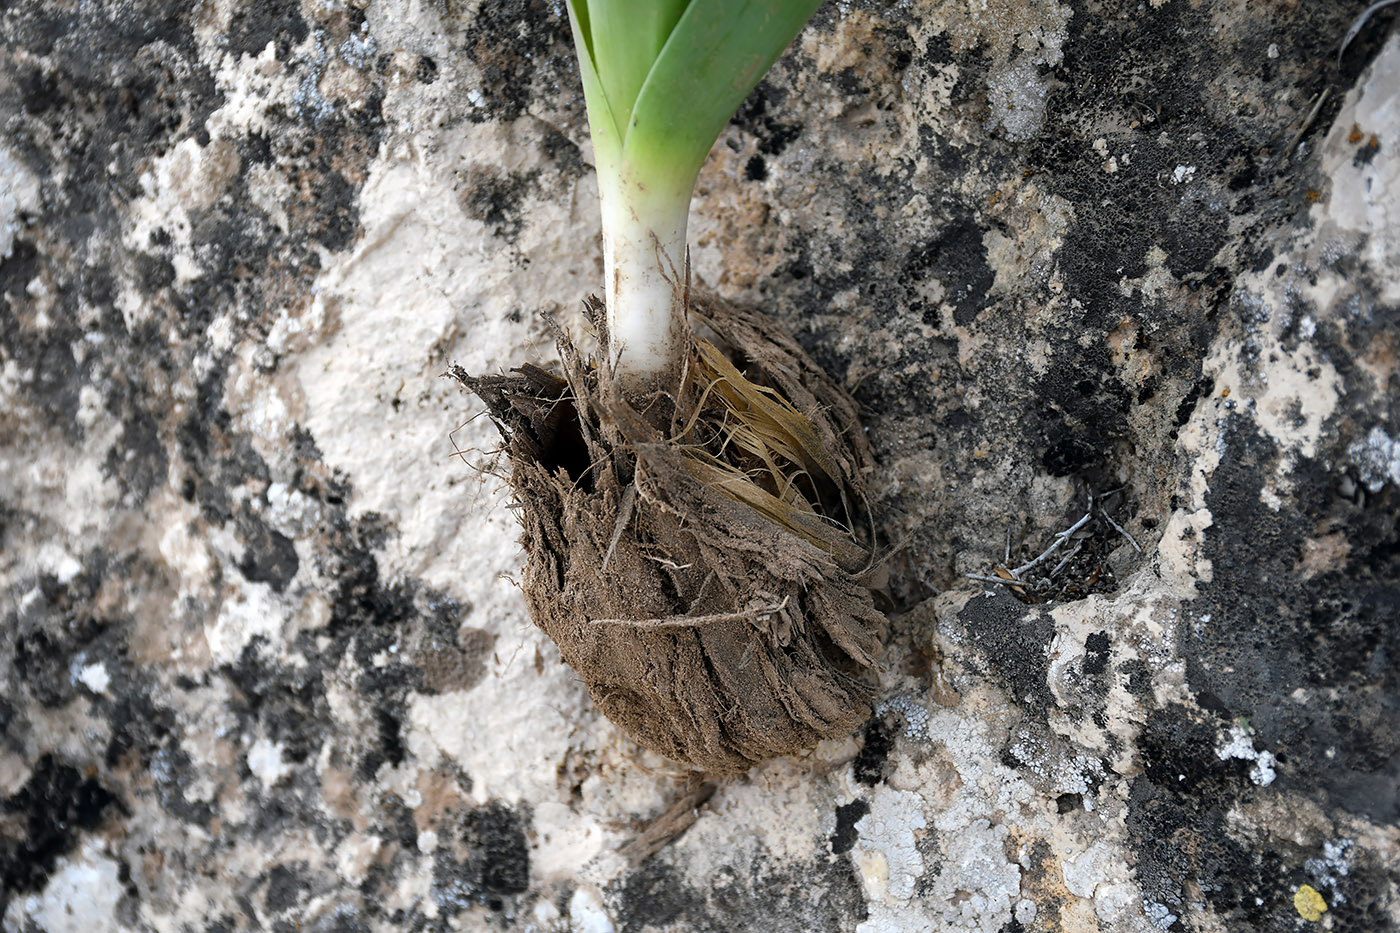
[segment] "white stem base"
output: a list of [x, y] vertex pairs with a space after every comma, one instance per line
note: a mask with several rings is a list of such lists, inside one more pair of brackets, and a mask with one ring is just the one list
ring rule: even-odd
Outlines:
[[687, 335], [682, 293], [685, 282], [685, 251], [688, 198], [657, 206], [640, 198], [624, 199], [619, 192], [605, 193], [602, 199], [607, 318], [609, 335], [609, 358], [615, 376], [629, 393], [671, 388], [678, 379]]

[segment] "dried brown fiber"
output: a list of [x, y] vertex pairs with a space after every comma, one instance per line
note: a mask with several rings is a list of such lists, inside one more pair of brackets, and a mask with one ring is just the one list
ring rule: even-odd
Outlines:
[[453, 374], [485, 402], [505, 439], [528, 559], [522, 585], [533, 620], [551, 637], [608, 718], [641, 743], [696, 768], [725, 774], [850, 733], [869, 715], [870, 679], [879, 662], [886, 621], [870, 599], [868, 543], [846, 528], [868, 524], [864, 479], [872, 460], [852, 402], [793, 341], [759, 316], [704, 296], [691, 306], [730, 360], [742, 361], [746, 379], [699, 341], [668, 417], [643, 416], [562, 338], [563, 379], [529, 365], [509, 376], [473, 378], [454, 366]]

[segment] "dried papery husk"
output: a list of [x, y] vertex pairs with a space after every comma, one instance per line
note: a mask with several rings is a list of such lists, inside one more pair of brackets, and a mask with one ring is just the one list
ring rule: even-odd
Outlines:
[[567, 340], [560, 339], [563, 378], [526, 366], [509, 376], [477, 378], [453, 372], [487, 404], [507, 443], [527, 559], [522, 586], [533, 620], [550, 636], [608, 718], [639, 742], [671, 758], [717, 774], [745, 770], [756, 762], [806, 749], [823, 739], [848, 735], [868, 717], [872, 675], [878, 667], [886, 624], [867, 587], [871, 572], [864, 477], [873, 463], [851, 400], [789, 339], [758, 316], [706, 296], [694, 302], [697, 317], [724, 348], [698, 340], [664, 419], [637, 411]]

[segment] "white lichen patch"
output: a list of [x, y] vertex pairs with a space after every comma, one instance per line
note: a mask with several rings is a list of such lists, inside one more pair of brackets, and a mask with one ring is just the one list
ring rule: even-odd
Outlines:
[[1129, 873], [1118, 852], [1102, 842], [1096, 842], [1084, 850], [1061, 860], [1060, 865], [1062, 877], [1066, 888], [1077, 897], [1091, 899], [1095, 897], [1097, 889], [1111, 878], [1126, 879]]
[[[1241, 276], [1237, 291], [1248, 330], [1244, 341], [1218, 341], [1203, 369], [1214, 376], [1216, 385], [1230, 393], [1216, 399], [1216, 417], [1222, 417], [1243, 404], [1257, 427], [1275, 441], [1284, 453], [1291, 451], [1302, 457], [1314, 457], [1319, 450], [1324, 424], [1337, 408], [1342, 389], [1340, 376], [1334, 366], [1311, 344], [1301, 341], [1289, 346], [1283, 338], [1288, 323], [1282, 311], [1290, 302], [1277, 278], [1264, 273]], [[1260, 374], [1254, 360], [1266, 357], [1272, 361], [1266, 377]], [[1338, 287], [1335, 281], [1315, 287], [1324, 291]]]
[[39, 212], [41, 204], [38, 180], [8, 146], [0, 145], [0, 264], [11, 256], [15, 237], [23, 229], [26, 215], [34, 215]]
[[1277, 759], [1271, 751], [1255, 749], [1252, 730], [1245, 724], [1237, 722], [1231, 725], [1222, 745], [1215, 750], [1216, 757], [1223, 761], [1237, 759], [1252, 762], [1248, 777], [1255, 784], [1261, 786], [1272, 784], [1277, 775], [1276, 771]]
[[921, 797], [915, 793], [882, 786], [874, 789], [869, 798], [870, 810], [854, 825], [859, 835], [851, 854], [865, 895], [870, 917], [857, 928], [857, 933], [879, 933], [899, 929], [929, 929], [929, 919], [923, 915], [914, 899], [915, 885], [926, 869], [916, 843], [927, 825]]
[[578, 887], [571, 896], [568, 905], [571, 933], [614, 933], [614, 925], [597, 893], [586, 887]]
[[1041, 73], [1040, 62], [1024, 54], [988, 76], [987, 81], [990, 118], [993, 126], [999, 126], [1009, 141], [1020, 142], [1034, 138], [1042, 128], [1049, 89], [1048, 80]]
[[235, 55], [225, 52], [218, 52], [218, 65], [213, 77], [224, 97], [223, 104], [211, 114], [205, 126], [212, 136], [228, 135], [232, 137], [246, 132], [268, 132], [268, 109], [290, 100], [296, 86], [291, 74], [277, 61], [275, 43], [269, 43], [256, 55]]
[[[930, 718], [928, 738], [942, 745], [961, 781], [951, 803], [932, 816], [943, 858], [940, 872], [933, 881], [934, 896], [927, 902], [938, 929], [978, 930], [993, 933], [1011, 920], [1014, 903], [1019, 899], [1021, 867], [1006, 857], [1007, 818], [1024, 813], [1022, 808], [1036, 797], [1035, 791], [1014, 771], [997, 763], [989, 723], [977, 716], [972, 702], [956, 708], [936, 710]], [[1031, 828], [1018, 819], [1022, 832]]]
[[925, 867], [916, 846], [916, 833], [927, 826], [920, 797], [913, 793], [879, 787], [870, 795], [870, 811], [854, 824], [859, 836], [853, 852], [853, 858], [868, 899], [907, 903], [914, 895], [916, 881], [922, 876]]
[[[141, 194], [126, 204], [125, 246], [136, 252], [147, 250], [160, 232], [170, 238], [176, 284], [186, 284], [204, 275], [202, 263], [192, 241], [191, 213], [209, 207], [222, 195], [240, 167], [240, 160], [235, 148], [223, 139], [212, 139], [203, 147], [194, 138], [186, 138], [173, 148], [156, 157], [140, 178]], [[128, 300], [123, 310], [129, 329], [150, 319], [153, 312], [141, 304]]]
[[1001, 929], [1012, 918], [1012, 909], [1020, 894], [1021, 872], [1019, 865], [1007, 860], [1006, 849], [1010, 830], [1006, 824], [993, 824], [987, 819], [978, 819], [954, 831], [941, 834], [940, 839], [944, 856], [941, 870], [930, 887], [930, 897], [937, 906], [936, 912], [942, 929], [992, 931]]
[[1041, 131], [1049, 88], [1047, 69], [1061, 62], [1072, 8], [1055, 2], [1029, 5], [1007, 0], [991, 0], [975, 3], [931, 3], [921, 16], [932, 30], [949, 34], [955, 51], [986, 44], [993, 64], [986, 76], [990, 125], [997, 127], [1013, 142], [1030, 139]]
[[111, 683], [111, 678], [104, 662], [99, 661], [94, 663], [81, 666], [76, 673], [76, 679], [95, 694], [102, 694], [106, 692]]
[[62, 859], [41, 893], [13, 899], [3, 918], [5, 930], [37, 929], [52, 933], [116, 933], [129, 928], [117, 920], [116, 907], [123, 895], [123, 885], [119, 877], [120, 865], [104, 852], [100, 843], [91, 840], [75, 855]]
[[263, 516], [270, 526], [293, 540], [315, 532], [321, 518], [322, 508], [318, 500], [282, 482], [272, 482], [265, 491], [266, 507], [263, 511]]
[[1392, 35], [1372, 64], [1364, 83], [1347, 97], [1322, 145], [1322, 173], [1331, 180], [1330, 198], [1314, 210], [1338, 229], [1367, 235], [1361, 256], [1377, 273], [1376, 280], [1385, 286], [1380, 300], [1391, 303], [1400, 301], [1400, 277], [1386, 273], [1400, 267], [1400, 36]]
[[[1146, 268], [1141, 276], [1134, 278], [1123, 277], [1119, 281], [1119, 290], [1126, 298], [1139, 293], [1145, 297], [1155, 299], [1167, 298], [1180, 285], [1167, 266], [1168, 255], [1160, 246], [1154, 245], [1147, 250], [1144, 257]], [[1145, 354], [1141, 357], [1147, 359]]]
[[[1016, 755], [1039, 780], [1039, 785], [1057, 793], [1082, 794], [1085, 809], [1094, 810], [1101, 795], [1089, 791], [1102, 775], [1103, 762], [1120, 775], [1135, 775], [1140, 768], [1134, 753], [1140, 728], [1148, 712], [1142, 700], [1128, 690], [1123, 676], [1111, 673], [1129, 660], [1142, 660], [1167, 694], [1176, 695], [1178, 686], [1170, 672], [1176, 649], [1174, 620], [1183, 600], [1195, 593], [1188, 576], [1160, 575], [1146, 569], [1125, 582], [1124, 588], [1111, 599], [1095, 596], [1057, 606], [1050, 614], [1057, 628], [1049, 651], [1048, 686], [1058, 705], [1047, 713], [1051, 730], [1072, 740], [1074, 751], [1047, 758], [1032, 747]], [[1093, 633], [1113, 633], [1109, 649], [1113, 659], [1103, 658], [1103, 676], [1110, 676], [1100, 716], [1083, 715], [1081, 691], [1086, 681], [1087, 640]], [[1162, 582], [1184, 586], [1179, 592], [1164, 592]]]
[[[923, 743], [937, 752], [917, 766], [904, 758], [888, 780], [891, 788], [913, 791], [923, 803], [932, 836], [919, 850], [937, 853], [938, 868], [919, 883], [920, 896], [910, 903], [886, 899], [878, 916], [916, 928], [997, 930], [1014, 917], [1027, 926], [1051, 901], [1066, 929], [1112, 923], [1114, 929], [1147, 929], [1142, 896], [1131, 870], [1133, 843], [1125, 827], [1131, 781], [1142, 771], [1133, 751], [1150, 704], [1190, 701], [1176, 656], [1175, 633], [1181, 602], [1171, 586], [1193, 592], [1188, 578], [1164, 585], [1155, 572], [1135, 574], [1116, 598], [1092, 598], [1057, 606], [1052, 613], [1056, 631], [1049, 648], [1047, 676], [1056, 703], [1048, 711], [1049, 731], [1006, 713], [998, 693], [965, 673], [952, 675], [962, 701], [953, 706], [929, 707]], [[936, 601], [944, 656], [961, 654], [957, 619], [966, 602], [944, 597]], [[1084, 692], [1089, 635], [1112, 632], [1109, 650], [1089, 692]], [[1128, 690], [1120, 665], [1144, 660], [1155, 692], [1150, 700]], [[1083, 713], [1084, 703], [1103, 703], [1101, 718]], [[1037, 840], [1043, 840], [1053, 858], [1036, 860]], [[1013, 769], [1001, 761], [1006, 753], [1018, 762]], [[1108, 678], [1107, 693], [1100, 693], [1099, 677]]]
[[1400, 439], [1392, 437], [1384, 430], [1378, 426], [1372, 428], [1365, 438], [1354, 442], [1349, 446], [1347, 452], [1357, 470], [1361, 480], [1372, 493], [1378, 493], [1387, 482], [1400, 486]]
[[230, 580], [228, 584], [228, 591], [213, 622], [205, 625], [205, 636], [211, 657], [219, 663], [234, 663], [243, 650], [253, 639], [260, 636], [274, 643], [280, 643], [282, 633], [292, 614], [292, 609], [274, 593], [270, 585], [242, 580]]
[[[68, 574], [83, 545], [100, 537], [108, 513], [122, 502], [119, 486], [106, 465], [106, 453], [120, 436], [121, 426], [108, 420], [95, 426], [79, 445], [73, 445], [56, 435], [44, 437], [45, 429], [35, 424], [36, 435], [44, 438], [44, 445], [8, 443], [4, 448], [5, 468], [0, 470], [0, 501], [34, 504], [59, 535], [42, 543], [24, 559], [43, 572]], [[12, 401], [18, 394], [20, 384], [32, 384], [39, 376], [34, 367], [18, 368], [9, 360], [0, 367], [0, 407], [17, 420], [25, 408]]]
[[1305, 868], [1317, 889], [1330, 890], [1329, 903], [1334, 905], [1347, 903], [1347, 898], [1344, 888], [1344, 882], [1349, 876], [1355, 864], [1357, 854], [1356, 841], [1350, 838], [1341, 838], [1334, 841], [1329, 840], [1324, 842], [1320, 856], [1309, 858], [1305, 863]]
[[249, 770], [265, 789], [269, 789], [291, 773], [292, 767], [284, 760], [282, 746], [264, 737], [258, 739], [248, 748], [245, 758]]

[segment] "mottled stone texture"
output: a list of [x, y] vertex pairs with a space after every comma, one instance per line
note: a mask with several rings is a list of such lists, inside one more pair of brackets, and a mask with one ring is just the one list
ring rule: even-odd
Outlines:
[[[727, 127], [700, 181], [692, 226], [694, 270], [724, 296], [764, 308], [860, 401], [880, 467], [871, 479], [889, 548], [895, 633], [877, 715], [855, 736], [724, 783], [684, 838], [637, 868], [615, 852], [682, 789], [685, 774], [618, 737], [528, 619], [511, 577], [521, 563], [488, 428], [440, 373], [454, 359], [475, 373], [551, 354], [546, 314], [580, 334], [579, 301], [602, 276], [591, 155], [562, 4], [542, 1], [36, 2], [0, 6], [0, 919], [7, 930], [826, 930], [1141, 931], [1388, 930], [1400, 922], [1400, 69], [1394, 9], [1375, 15], [1336, 58], [1362, 2], [830, 2]], [[970, 579], [1031, 561], [1085, 514], [1091, 517], [1017, 587]]]

